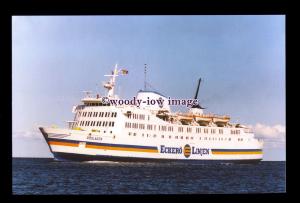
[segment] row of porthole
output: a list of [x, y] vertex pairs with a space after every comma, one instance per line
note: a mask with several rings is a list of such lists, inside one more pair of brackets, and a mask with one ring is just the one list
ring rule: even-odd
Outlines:
[[[227, 138], [224, 138], [225, 139], [221, 138], [217, 139], [218, 138], [209, 138], [207, 139], [207, 137], [204, 137], [203, 140], [206, 140], [212, 141], [210, 140], [214, 141], [231, 141], [231, 138], [228, 138], [229, 139], [227, 140]], [[175, 136], [175, 139], [179, 139], [179, 138], [180, 137], [180, 139], [185, 139], [184, 138], [184, 136], [179, 136]], [[195, 138], [193, 137], [185, 137], [188, 140], [189, 139], [193, 140]], [[238, 138], [238, 141], [243, 141], [243, 139], [242, 138]], [[162, 135], [161, 134], [161, 138], [163, 138], [166, 136]], [[130, 131], [128, 134], [130, 137], [131, 135], [131, 133]], [[147, 137], [151, 137], [151, 135], [147, 134]], [[135, 136], [136, 136], [136, 133], [133, 133], [132, 135]], [[153, 138], [156, 138], [156, 136], [154, 133]], [[169, 139], [173, 138], [171, 137], [173, 136], [168, 136]], [[143, 133], [142, 136], [143, 137], [145, 137]], [[198, 140], [202, 140], [200, 136], [200, 139]]]

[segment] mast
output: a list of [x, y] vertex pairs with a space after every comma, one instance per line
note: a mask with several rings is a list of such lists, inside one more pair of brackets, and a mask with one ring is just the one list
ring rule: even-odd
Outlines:
[[114, 90], [116, 77], [118, 76], [117, 73], [118, 73], [117, 68], [118, 68], [118, 64], [116, 64], [114, 70], [113, 72], [112, 70], [112, 75], [103, 75], [105, 76], [109, 76], [111, 77], [109, 81], [104, 84], [104, 86], [107, 90], [108, 89], [107, 97], [113, 97], [114, 95]]
[[104, 87], [107, 89], [108, 89], [107, 97], [112, 98], [115, 96], [114, 93], [115, 87], [116, 77], [120, 75], [117, 74], [121, 73], [121, 75], [125, 75], [128, 74], [128, 70], [124, 69], [122, 69], [118, 70], [118, 64], [116, 64], [114, 70], [113, 70], [111, 75], [103, 75], [105, 76], [109, 76], [110, 78], [110, 80], [108, 82], [104, 83]]

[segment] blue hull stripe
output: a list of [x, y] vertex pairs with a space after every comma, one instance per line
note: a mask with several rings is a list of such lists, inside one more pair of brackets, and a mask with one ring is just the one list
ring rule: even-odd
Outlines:
[[157, 147], [151, 146], [147, 146], [133, 145], [117, 144], [101, 143], [92, 142], [80, 141], [71, 140], [61, 139], [50, 138], [47, 140], [51, 141], [62, 142], [74, 143], [78, 144], [80, 142], [84, 142], [88, 145], [102, 146], [115, 147], [134, 148], [137, 149], [152, 149], [157, 150]]
[[262, 149], [212, 149], [213, 152], [253, 152], [260, 151], [261, 153]]

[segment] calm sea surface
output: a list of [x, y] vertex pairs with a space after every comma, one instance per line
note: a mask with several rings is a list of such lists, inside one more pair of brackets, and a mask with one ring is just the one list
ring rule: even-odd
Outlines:
[[264, 193], [285, 192], [285, 162], [261, 162], [257, 165], [219, 164], [157, 163], [132, 163], [110, 162], [59, 162], [52, 159], [20, 158], [13, 158], [13, 194], [188, 194], [211, 193]]

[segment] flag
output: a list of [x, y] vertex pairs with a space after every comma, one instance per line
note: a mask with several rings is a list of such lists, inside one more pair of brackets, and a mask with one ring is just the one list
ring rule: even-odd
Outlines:
[[124, 75], [128, 74], [128, 70], [124, 69], [123, 70], [122, 68], [121, 73]]

